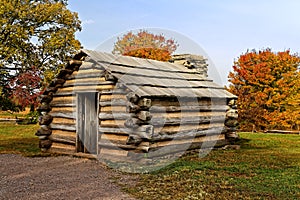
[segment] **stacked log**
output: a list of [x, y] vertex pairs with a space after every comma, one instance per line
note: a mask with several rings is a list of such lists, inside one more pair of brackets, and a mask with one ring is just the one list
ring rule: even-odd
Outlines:
[[223, 131], [224, 127], [225, 111], [227, 108], [225, 100], [197, 99], [185, 99], [182, 103], [175, 99], [174, 101], [166, 101], [162, 99], [153, 99], [152, 102], [151, 113], [153, 117], [150, 124], [154, 126], [154, 132], [150, 142], [150, 152], [149, 157], [162, 156], [166, 154], [171, 154], [193, 149], [198, 149], [204, 146], [209, 146], [208, 143], [212, 145], [211, 148], [215, 145], [221, 145], [221, 141], [224, 141], [225, 135]]
[[[151, 99], [144, 98], [140, 99], [135, 93], [131, 92], [126, 95], [128, 102], [127, 108], [127, 112], [131, 114], [129, 118], [125, 121], [124, 125], [131, 130], [128, 137], [127, 144], [129, 145], [133, 145], [138, 146], [144, 141], [151, 140], [153, 136], [154, 129], [152, 125], [150, 125], [150, 121], [152, 117], [149, 110], [150, 110], [151, 106]], [[149, 150], [149, 148], [145, 148], [145, 152]]]
[[207, 59], [206, 59], [202, 56], [198, 55], [186, 54], [181, 54], [179, 55], [173, 55], [171, 60], [170, 61], [174, 63], [181, 64], [185, 66], [192, 71], [194, 71], [206, 78], [208, 77], [208, 68]]
[[52, 130], [51, 124], [55, 118], [51, 115], [50, 111], [52, 110], [51, 102], [52, 102], [56, 92], [61, 88], [62, 88], [67, 79], [74, 71], [79, 69], [79, 68], [82, 63], [82, 61], [76, 60], [72, 60], [64, 67], [66, 68], [62, 69], [55, 79], [51, 82], [42, 95], [39, 97], [40, 99], [41, 104], [37, 109], [41, 114], [39, 118], [40, 129], [37, 131], [35, 135], [39, 137], [39, 146], [42, 151], [47, 151], [52, 146], [53, 142], [52, 138], [51, 140]]
[[78, 136], [76, 135], [77, 127], [76, 119], [77, 111], [76, 113], [77, 95], [78, 92], [98, 92], [97, 87], [106, 87], [111, 88], [112, 83], [104, 80], [103, 74], [104, 76], [104, 71], [101, 67], [97, 67], [87, 59], [83, 62], [80, 60], [74, 60], [71, 62], [74, 67], [74, 71], [70, 74], [65, 74], [65, 83], [57, 91], [53, 96], [53, 100], [51, 101], [50, 105], [53, 109], [48, 113], [53, 117], [53, 121], [50, 125], [52, 133], [49, 138], [53, 143], [50, 150], [53, 152], [72, 154], [79, 150], [78, 141]]
[[[126, 144], [127, 139], [129, 130], [124, 127], [124, 121], [128, 118], [129, 114], [126, 113], [126, 107], [127, 103], [126, 96], [126, 89], [114, 88], [109, 90], [101, 90], [100, 100], [99, 122], [99, 138], [98, 142], [99, 148], [99, 156], [102, 158], [106, 157], [110, 158], [115, 156], [126, 157], [129, 149], [130, 150], [134, 148]], [[104, 75], [105, 80], [108, 81], [115, 81], [115, 77], [109, 76], [106, 72]], [[114, 82], [113, 87], [117, 84]]]
[[47, 150], [51, 147], [52, 143], [52, 142], [49, 138], [49, 137], [52, 133], [52, 131], [50, 127], [51, 121], [52, 123], [53, 117], [47, 113], [52, 110], [51, 109], [50, 103], [53, 97], [53, 92], [52, 90], [48, 90], [47, 93], [41, 96], [41, 106], [37, 109], [41, 114], [41, 116], [39, 118], [40, 129], [37, 131], [35, 135], [39, 137], [39, 147], [42, 151], [46, 151]]
[[238, 139], [237, 129], [238, 123], [238, 112], [236, 102], [237, 101], [233, 99], [229, 101], [228, 106], [229, 107], [226, 111], [225, 127], [226, 133], [226, 140], [227, 138], [230, 142], [234, 142], [237, 138]]

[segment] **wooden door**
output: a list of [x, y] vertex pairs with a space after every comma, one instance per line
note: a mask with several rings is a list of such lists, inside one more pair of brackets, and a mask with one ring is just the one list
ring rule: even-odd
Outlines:
[[97, 154], [98, 129], [98, 93], [94, 92], [89, 92], [91, 93], [78, 93], [77, 96], [77, 139], [76, 146], [77, 152], [81, 152], [93, 154]]

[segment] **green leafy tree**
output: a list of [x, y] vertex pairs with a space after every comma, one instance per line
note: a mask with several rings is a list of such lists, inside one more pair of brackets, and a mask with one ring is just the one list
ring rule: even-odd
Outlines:
[[45, 83], [53, 77], [62, 67], [66, 60], [80, 48], [80, 42], [75, 39], [75, 32], [81, 30], [81, 26], [77, 14], [67, 9], [67, 0], [62, 0], [0, 0], [0, 83], [3, 88], [7, 88], [1, 92], [2, 98], [6, 98], [9, 94], [8, 83], [14, 78], [30, 69], [34, 66], [36, 69], [41, 71], [41, 76]]
[[299, 114], [299, 91], [300, 93], [299, 70], [300, 58], [297, 54], [292, 54], [288, 51], [278, 52], [274, 53], [269, 49], [265, 49], [267, 50], [247, 52], [239, 57], [237, 61], [234, 63], [233, 70], [229, 75], [229, 82], [231, 83], [228, 89], [229, 91], [238, 96], [238, 105], [241, 128], [245, 130], [251, 130], [254, 126], [257, 130], [272, 129], [276, 128], [281, 129], [294, 129], [299, 126], [300, 115]]
[[142, 30], [137, 33], [130, 32], [118, 38], [114, 46], [113, 53], [118, 54], [129, 56], [144, 58], [152, 59], [162, 61], [166, 61], [170, 60], [172, 53], [177, 49], [178, 45], [173, 39], [166, 39], [162, 34], [158, 35], [153, 34], [148, 32], [144, 30]]

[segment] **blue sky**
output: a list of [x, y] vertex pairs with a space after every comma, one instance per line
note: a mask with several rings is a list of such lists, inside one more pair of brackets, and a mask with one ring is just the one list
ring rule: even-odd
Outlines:
[[[289, 49], [294, 53], [300, 52], [300, 0], [225, 0], [83, 0], [69, 0], [69, 9], [78, 13], [82, 22], [83, 30], [77, 36], [84, 48], [91, 49], [96, 49], [104, 51], [110, 51], [117, 36], [119, 36], [131, 30], [147, 29], [165, 33], [166, 37], [171, 37], [178, 41], [180, 47], [178, 53], [183, 53], [183, 51], [191, 51], [189, 53], [202, 53], [210, 59], [213, 63], [210, 72], [211, 77], [221, 84], [226, 84], [228, 74], [232, 67], [234, 60], [248, 49], [257, 49], [270, 48], [275, 51], [280, 51]], [[202, 47], [200, 51], [198, 47]]]

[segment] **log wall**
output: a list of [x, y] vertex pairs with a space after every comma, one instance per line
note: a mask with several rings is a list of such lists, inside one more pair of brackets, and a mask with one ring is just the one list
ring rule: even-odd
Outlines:
[[76, 144], [77, 140], [76, 131], [76, 114], [77, 116], [76, 102], [77, 100], [76, 93], [81, 92], [95, 92], [99, 90], [102, 86], [105, 88], [111, 88], [113, 87], [111, 82], [106, 82], [103, 77], [103, 70], [93, 67], [93, 64], [88, 62], [84, 62], [81, 66], [79, 71], [74, 71], [73, 73], [66, 77], [65, 82], [57, 91], [53, 96], [53, 100], [51, 101], [50, 105], [52, 109], [49, 113], [53, 118], [52, 122], [50, 126], [52, 130], [52, 134], [48, 137], [52, 141], [51, 152], [59, 152], [76, 153]]
[[[150, 124], [154, 126], [154, 131], [152, 141], [150, 145], [150, 151], [156, 151], [155, 155], [159, 156], [169, 152], [183, 151], [188, 149], [201, 148], [201, 145], [205, 142], [210, 142], [217, 145], [219, 141], [225, 141], [224, 127], [224, 123], [226, 115], [226, 110], [229, 108], [225, 99], [194, 99], [187, 99], [180, 101], [174, 101], [159, 99], [152, 99], [152, 105], [150, 109], [152, 118]], [[160, 151], [160, 147], [169, 150]]]
[[126, 157], [128, 154], [128, 150], [132, 150], [134, 147], [127, 145], [128, 134], [129, 130], [126, 129], [124, 125], [125, 121], [128, 116], [126, 112], [127, 99], [126, 98], [126, 89], [122, 89], [110, 90], [106, 90], [101, 93], [99, 102], [100, 106], [99, 119], [100, 124], [99, 129], [99, 139], [98, 143], [99, 147], [99, 157], [111, 157], [115, 156], [120, 157]]

